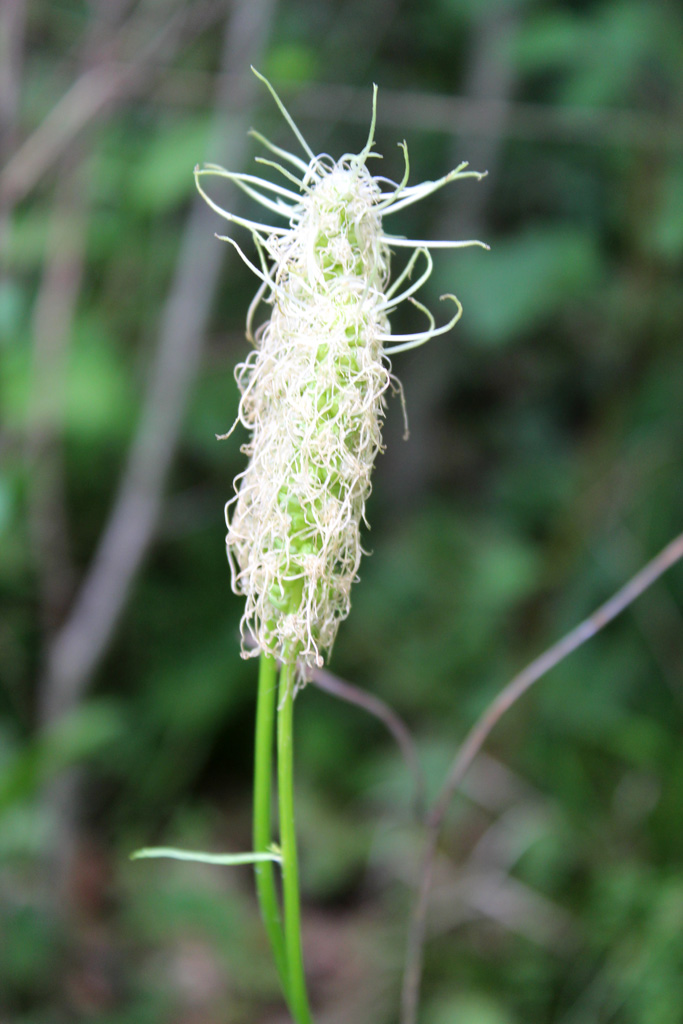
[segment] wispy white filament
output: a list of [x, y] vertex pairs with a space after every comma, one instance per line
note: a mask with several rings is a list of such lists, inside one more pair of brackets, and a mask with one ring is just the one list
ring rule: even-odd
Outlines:
[[[362, 153], [337, 160], [313, 154], [270, 85], [265, 82], [306, 153], [307, 162], [257, 136], [281, 162], [262, 160], [277, 169], [296, 190], [247, 174], [235, 174], [213, 165], [195, 171], [199, 191], [220, 215], [251, 230], [257, 249], [257, 264], [248, 259], [234, 240], [227, 238], [262, 282], [248, 313], [247, 330], [256, 347], [235, 372], [241, 395], [238, 418], [252, 435], [243, 449], [249, 464], [235, 481], [235, 497], [226, 505], [227, 545], [234, 591], [246, 597], [241, 633], [255, 637], [257, 648], [243, 647], [244, 657], [262, 651], [287, 661], [321, 665], [335, 638], [339, 622], [349, 614], [351, 585], [356, 578], [362, 552], [360, 535], [375, 457], [381, 448], [386, 392], [393, 380], [387, 355], [420, 345], [454, 325], [462, 310], [456, 298], [452, 321], [438, 329], [430, 312], [412, 297], [431, 272], [430, 248], [482, 245], [478, 242], [413, 241], [385, 236], [382, 219], [459, 177], [482, 177], [462, 165], [438, 181], [407, 187], [408, 163], [405, 143], [406, 173], [400, 185], [372, 177], [365, 163], [373, 154], [376, 90], [369, 139]], [[273, 227], [233, 215], [217, 206], [205, 193], [200, 179], [207, 174], [228, 177], [270, 211], [286, 218], [288, 227]], [[414, 303], [428, 318], [425, 331], [397, 337], [391, 334], [388, 316], [401, 301]], [[409, 246], [415, 250], [402, 274], [389, 286], [390, 246]], [[270, 318], [252, 334], [252, 318], [260, 301], [272, 306]], [[421, 256], [426, 264], [417, 282], [408, 281]]]

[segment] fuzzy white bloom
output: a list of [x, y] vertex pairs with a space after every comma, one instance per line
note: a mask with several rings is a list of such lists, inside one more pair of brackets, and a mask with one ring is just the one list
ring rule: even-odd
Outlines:
[[[356, 579], [362, 551], [360, 535], [375, 457], [381, 449], [386, 392], [393, 382], [388, 355], [419, 345], [451, 328], [462, 312], [457, 298], [448, 295], [457, 308], [449, 323], [437, 329], [432, 315], [412, 297], [432, 271], [430, 248], [483, 245], [477, 241], [445, 242], [411, 241], [385, 234], [382, 219], [459, 177], [482, 177], [463, 164], [439, 181], [408, 187], [408, 158], [404, 142], [405, 176], [400, 184], [372, 177], [365, 164], [372, 153], [375, 126], [376, 86], [369, 139], [362, 153], [337, 160], [313, 154], [269, 83], [263, 79], [303, 148], [308, 163], [252, 133], [288, 167], [271, 160], [260, 161], [276, 168], [296, 190], [250, 175], [233, 173], [211, 164], [195, 171], [199, 191], [218, 214], [251, 230], [259, 256], [259, 267], [252, 263], [233, 239], [227, 238], [261, 281], [247, 318], [247, 334], [256, 347], [234, 373], [241, 393], [238, 419], [252, 434], [243, 450], [250, 460], [235, 482], [235, 497], [226, 505], [227, 547], [234, 591], [247, 598], [241, 633], [255, 637], [256, 649], [243, 648], [243, 657], [262, 651], [303, 666], [323, 663], [323, 654], [332, 648], [339, 622], [349, 614], [351, 585]], [[227, 177], [270, 210], [286, 218], [288, 227], [273, 227], [233, 215], [217, 206], [201, 188], [204, 174]], [[398, 338], [390, 333], [389, 314], [404, 299], [413, 302], [428, 318], [427, 330]], [[389, 287], [390, 248], [403, 245], [415, 250], [402, 273]], [[269, 319], [252, 334], [252, 318], [260, 301], [273, 307]], [[420, 256], [426, 267], [415, 283], [407, 284]]]

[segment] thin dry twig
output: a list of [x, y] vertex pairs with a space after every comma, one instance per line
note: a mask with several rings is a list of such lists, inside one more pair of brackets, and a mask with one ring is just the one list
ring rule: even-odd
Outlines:
[[[396, 741], [414, 783], [414, 806], [415, 816], [421, 820], [424, 816], [426, 784], [413, 737], [405, 722], [386, 702], [322, 668], [312, 666], [307, 668], [308, 681], [323, 691], [341, 700], [361, 708], [384, 724]], [[256, 648], [257, 641], [251, 632], [245, 639], [246, 645], [252, 649]]]
[[363, 709], [383, 723], [394, 738], [399, 747], [406, 765], [412, 776], [414, 787], [414, 802], [415, 814], [418, 819], [423, 817], [425, 802], [425, 782], [414, 741], [409, 729], [397, 713], [381, 699], [343, 680], [325, 669], [314, 668], [309, 670], [312, 683], [322, 690], [338, 698]]
[[594, 636], [623, 611], [668, 570], [683, 558], [683, 532], [671, 542], [611, 598], [586, 619], [532, 662], [510, 681], [486, 709], [468, 733], [453, 761], [446, 779], [427, 819], [428, 834], [419, 875], [419, 886], [408, 936], [401, 1009], [401, 1024], [416, 1024], [419, 999], [428, 904], [440, 832], [452, 797], [493, 729], [505, 713], [539, 680], [585, 642]]
[[[670, 591], [663, 587], [651, 592], [633, 611], [638, 628], [658, 667], [662, 678], [679, 707], [683, 711], [683, 614]], [[612, 572], [614, 564], [637, 565], [642, 562], [642, 545], [623, 522], [619, 521], [612, 531], [614, 550], [610, 552], [612, 563], [609, 567]]]

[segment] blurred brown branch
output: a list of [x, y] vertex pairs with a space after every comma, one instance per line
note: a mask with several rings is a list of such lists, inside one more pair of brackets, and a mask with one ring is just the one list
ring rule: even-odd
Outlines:
[[[506, 136], [520, 139], [586, 143], [599, 145], [614, 144], [647, 149], [680, 149], [683, 145], [683, 133], [679, 121], [647, 112], [609, 108], [550, 105], [503, 99], [479, 99], [381, 88], [381, 124], [407, 129], [484, 136], [497, 133], [504, 121]], [[317, 84], [292, 98], [289, 105], [296, 115], [364, 123], [367, 117], [363, 100], [365, 91], [348, 86]]]
[[683, 558], [683, 532], [671, 542], [611, 598], [586, 619], [532, 662], [509, 682], [489, 705], [468, 733], [453, 761], [446, 779], [427, 819], [428, 834], [419, 874], [419, 885], [408, 937], [401, 1010], [401, 1024], [415, 1024], [417, 1017], [428, 904], [440, 834], [449, 805], [462, 780], [493, 729], [507, 711], [538, 681], [581, 645], [594, 636], [631, 604], [667, 571]]
[[[472, 167], [488, 173], [476, 186], [463, 192], [454, 189], [448, 203], [439, 213], [439, 222], [434, 227], [440, 237], [487, 238], [490, 233], [486, 223], [487, 209], [492, 196], [500, 162], [505, 151], [510, 113], [518, 84], [518, 73], [509, 44], [519, 21], [519, 6], [506, 0], [482, 5], [473, 15], [473, 32], [461, 101], [474, 107], [494, 101], [495, 105], [485, 133], [470, 133], [465, 129], [453, 132], [448, 141], [450, 153], [449, 166], [457, 166], [464, 152]], [[404, 374], [411, 382], [413, 397], [411, 404], [410, 427], [412, 441], [410, 445], [388, 445], [386, 478], [391, 500], [417, 502], [439, 471], [442, 447], [435, 410], [444, 406], [453, 387], [453, 379], [443, 362], [454, 352], [450, 350], [442, 359], [426, 359], [416, 351], [406, 353]], [[380, 98], [384, 117], [384, 89]]]
[[[49, 650], [47, 667], [40, 689], [40, 720], [46, 725], [76, 705], [105, 651], [156, 526], [166, 479], [176, 448], [188, 392], [195, 375], [225, 248], [212, 241], [214, 215], [198, 200], [192, 206], [181, 242], [175, 275], [162, 316], [158, 342], [140, 422], [110, 514], [88, 572], [79, 589], [68, 617]], [[242, 0], [234, 5], [226, 26], [222, 61], [224, 69], [258, 63], [272, 19], [273, 0], [252, 3]], [[240, 116], [228, 123], [227, 111], [234, 110], [235, 98], [220, 77], [214, 105], [214, 128], [210, 151], [214, 159], [228, 158], [238, 164], [246, 135], [245, 114], [240, 106]]]
[[[84, 133], [58, 159], [55, 192], [42, 275], [34, 306], [32, 321], [33, 351], [25, 445], [28, 468], [28, 523], [38, 584], [41, 623], [45, 642], [54, 632], [68, 605], [75, 581], [75, 570], [71, 558], [64, 475], [63, 422], [68, 356], [76, 309], [83, 277], [89, 201], [88, 163], [92, 134]], [[83, 74], [96, 65], [111, 30], [110, 17], [116, 11], [101, 3], [92, 5], [92, 15], [86, 27], [80, 47], [79, 66]]]
[[[16, 144], [20, 88], [24, 50], [24, 42], [26, 15], [26, 6], [23, 0], [6, 0], [0, 7], [0, 168], [5, 166]], [[3, 251], [10, 206], [0, 190], [0, 252]]]
[[[476, 137], [487, 137], [496, 134], [504, 122], [505, 137], [533, 141], [555, 141], [568, 144], [615, 145], [648, 150], [680, 150], [683, 146], [683, 130], [678, 119], [648, 111], [620, 108], [571, 106], [494, 98], [476, 98], [396, 89], [380, 86], [380, 124], [395, 127], [403, 134], [407, 130]], [[292, 114], [298, 118], [309, 118], [328, 123], [331, 119], [343, 123], [367, 124], [367, 89], [341, 84], [316, 84], [290, 93], [285, 84], [280, 90]], [[154, 92], [157, 101], [173, 105], [192, 106], [204, 104], [212, 77], [201, 71], [181, 69], [170, 79], [162, 81]], [[237, 89], [242, 82], [238, 76], [228, 75]]]
[[71, 557], [66, 509], [62, 442], [67, 363], [75, 310], [82, 281], [87, 214], [86, 207], [88, 189], [84, 187], [85, 165], [79, 147], [61, 161], [62, 173], [59, 178], [49, 231], [48, 250], [32, 319], [33, 355], [26, 440], [28, 519], [38, 584], [42, 628], [45, 639], [52, 634], [67, 606], [75, 578]]
[[[166, 70], [166, 63], [154, 63], [162, 54], [167, 61], [181, 43], [185, 43], [221, 17], [226, 5], [206, 0], [176, 12], [145, 44], [139, 41], [147, 29], [146, 18], [134, 13], [108, 44], [109, 56], [103, 61], [84, 69], [39, 125], [9, 158], [0, 172], [0, 203], [10, 205], [20, 202], [35, 186], [86, 125], [92, 121], [108, 104], [148, 88], [150, 79]], [[121, 52], [132, 38], [137, 44], [134, 55], [125, 61]]]

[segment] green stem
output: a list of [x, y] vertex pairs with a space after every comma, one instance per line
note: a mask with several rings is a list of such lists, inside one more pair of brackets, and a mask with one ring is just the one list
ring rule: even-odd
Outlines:
[[[255, 852], [267, 852], [272, 844], [271, 825], [271, 796], [274, 724], [277, 687], [277, 662], [271, 657], [260, 654], [256, 722], [254, 773], [253, 843]], [[287, 956], [276, 887], [273, 863], [264, 862], [255, 865], [256, 888], [263, 920], [273, 952], [280, 981], [285, 997], [289, 1000], [289, 984], [287, 966]]]
[[282, 859], [285, 942], [289, 981], [290, 1008], [297, 1024], [313, 1024], [307, 996], [302, 953], [298, 869], [294, 810], [293, 771], [293, 711], [295, 662], [286, 662], [282, 665], [280, 676], [277, 735], [278, 765], [278, 785], [280, 816], [280, 836]]

